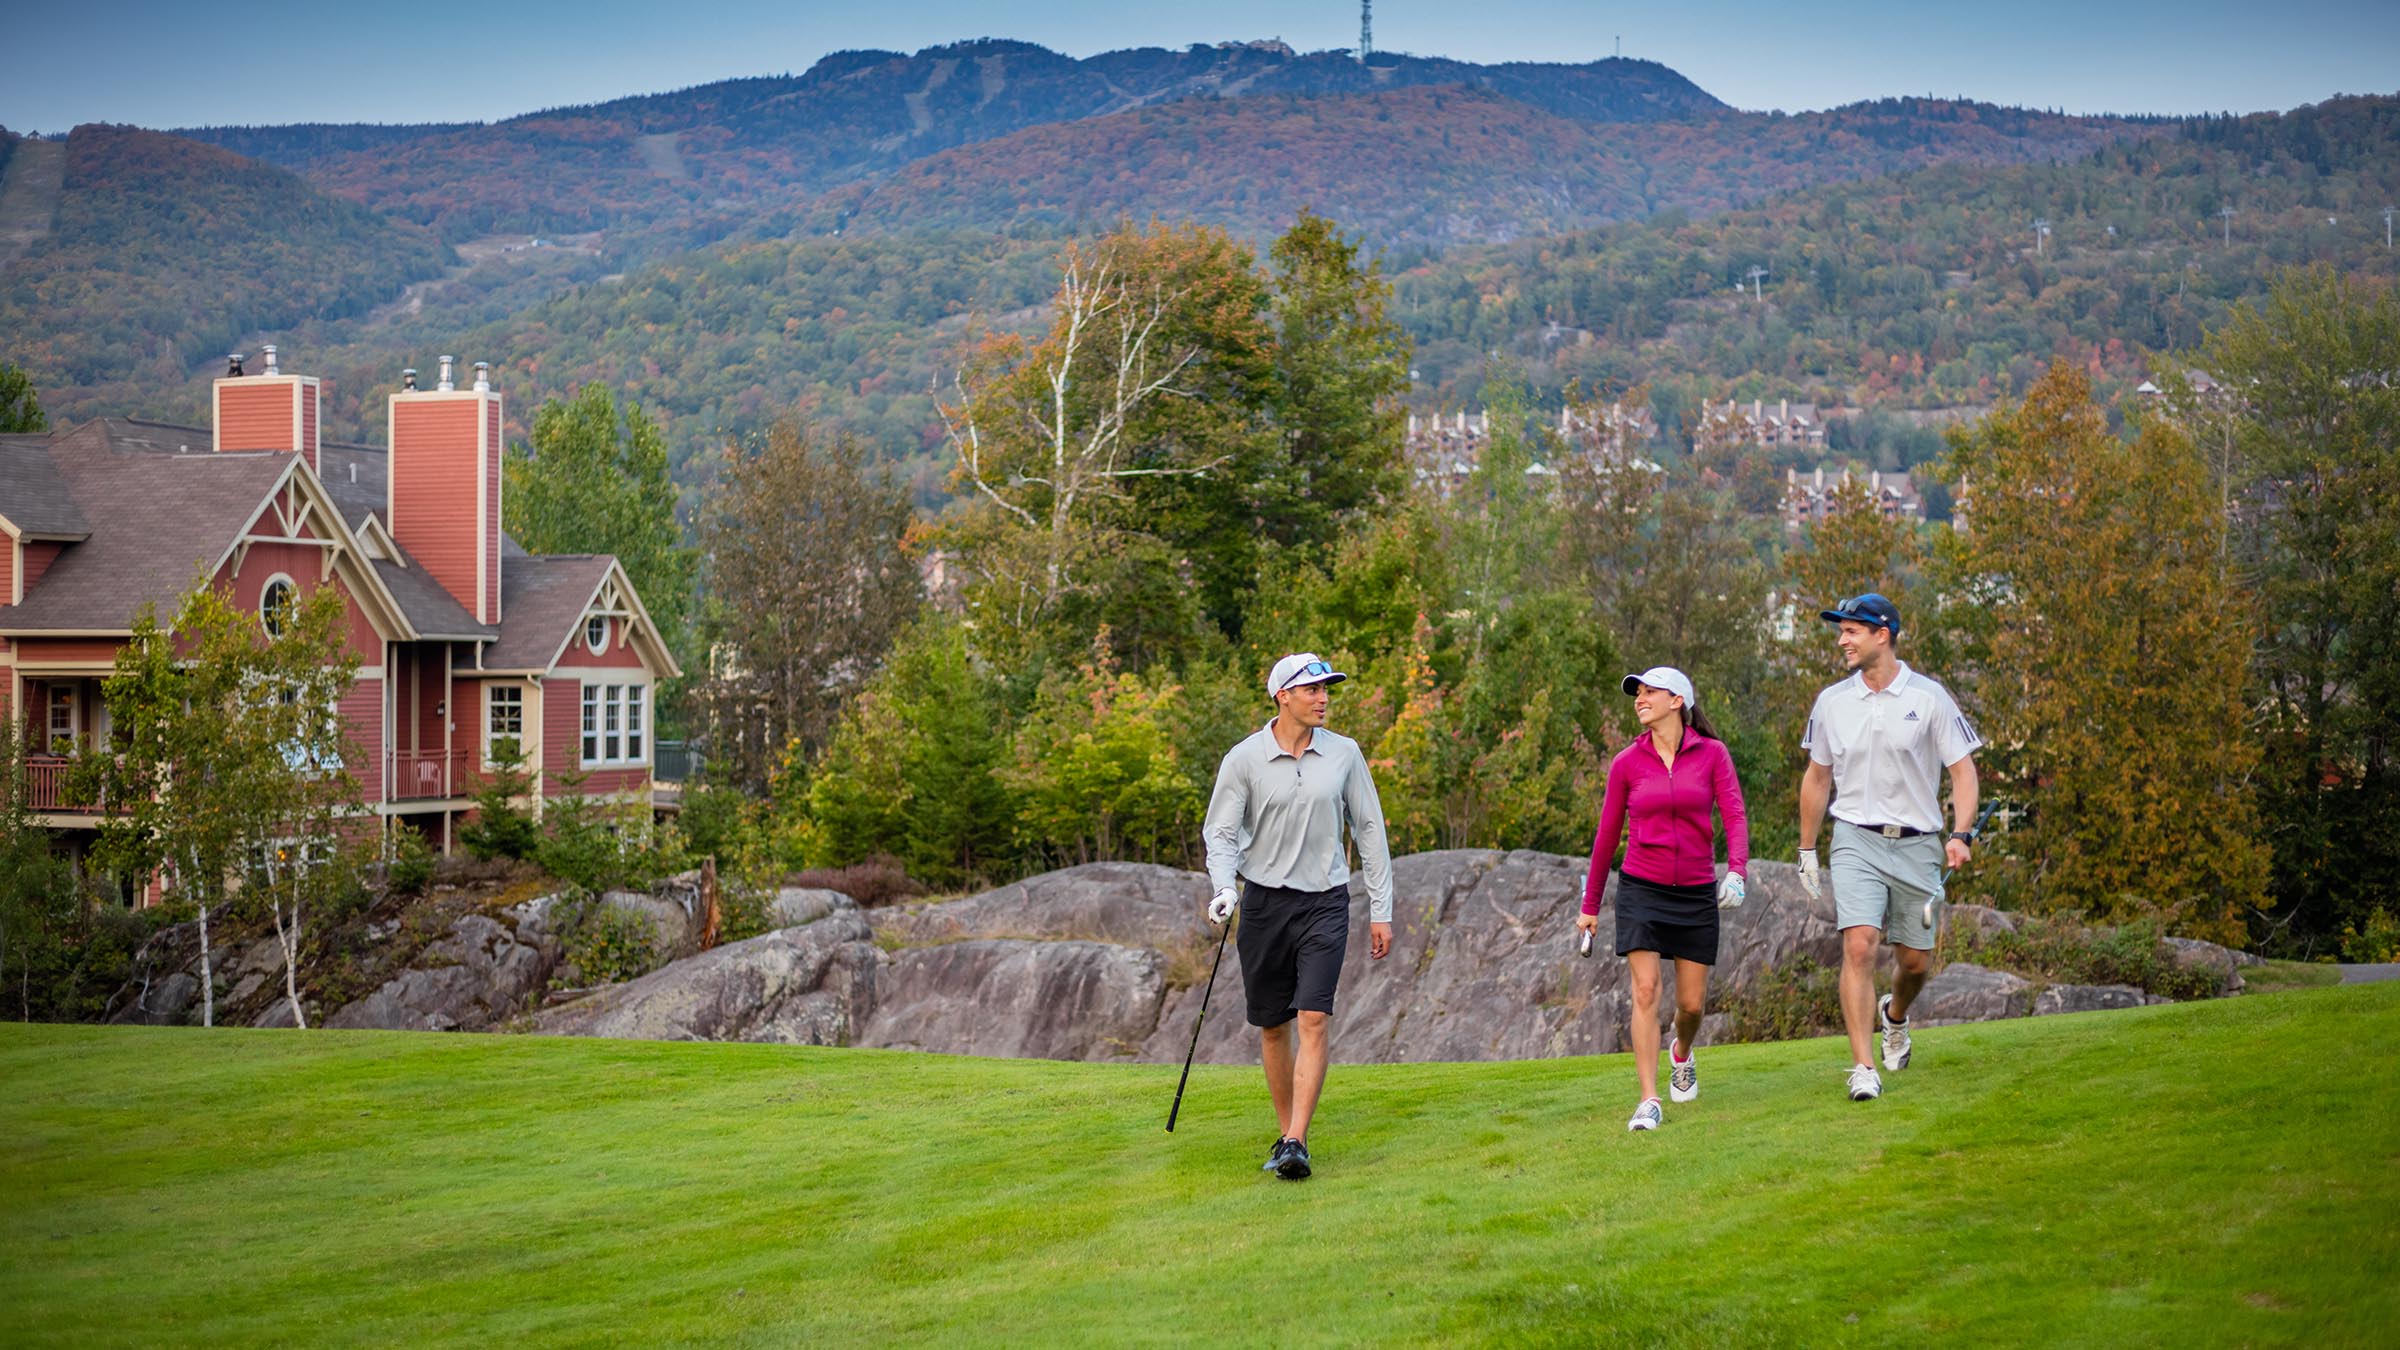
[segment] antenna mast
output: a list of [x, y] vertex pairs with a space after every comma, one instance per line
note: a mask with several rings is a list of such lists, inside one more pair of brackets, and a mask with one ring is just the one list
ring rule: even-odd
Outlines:
[[1361, 29], [1358, 54], [1358, 59], [1361, 64], [1365, 64], [1372, 49], [1371, 26], [1371, 14], [1372, 0], [1362, 0]]

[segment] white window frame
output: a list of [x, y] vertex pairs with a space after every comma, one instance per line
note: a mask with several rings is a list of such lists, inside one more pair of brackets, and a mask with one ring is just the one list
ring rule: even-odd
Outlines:
[[[54, 681], [46, 685], [44, 723], [46, 752], [55, 755], [71, 755], [81, 740], [81, 701], [79, 684], [71, 681]], [[59, 714], [63, 710], [67, 716], [63, 732], [59, 722]]]
[[587, 616], [583, 637], [588, 650], [595, 655], [605, 654], [610, 635], [611, 621], [604, 615]]
[[289, 575], [278, 572], [268, 578], [261, 588], [259, 603], [259, 620], [263, 631], [271, 638], [278, 638], [282, 635], [270, 620], [268, 600], [279, 583], [290, 591], [290, 600], [284, 612], [286, 627], [301, 601], [301, 592], [296, 580]]
[[651, 684], [643, 680], [620, 683], [587, 682], [581, 686], [581, 766], [586, 769], [646, 767], [650, 762], [651, 740], [648, 729]]
[[[525, 691], [523, 686], [510, 684], [487, 684], [484, 689], [484, 760], [487, 765], [501, 763], [503, 758], [496, 753], [496, 745], [504, 740], [514, 740], [516, 747], [516, 759], [521, 761], [529, 757], [525, 735]], [[511, 705], [515, 728], [513, 732], [502, 733], [495, 724], [503, 702]]]

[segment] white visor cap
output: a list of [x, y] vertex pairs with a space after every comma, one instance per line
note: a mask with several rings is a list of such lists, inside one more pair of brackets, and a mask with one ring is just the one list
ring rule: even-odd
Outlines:
[[1336, 670], [1314, 652], [1290, 654], [1277, 661], [1270, 672], [1266, 687], [1270, 699], [1286, 689], [1302, 685], [1340, 682], [1348, 677]]
[[1623, 692], [1629, 696], [1637, 694], [1642, 686], [1662, 689], [1680, 696], [1687, 706], [1697, 703], [1691, 681], [1680, 670], [1660, 665], [1640, 673], [1626, 675], [1622, 682]]

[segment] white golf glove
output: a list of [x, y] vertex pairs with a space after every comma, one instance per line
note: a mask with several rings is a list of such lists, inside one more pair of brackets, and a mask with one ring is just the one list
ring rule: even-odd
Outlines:
[[1220, 925], [1226, 923], [1234, 913], [1238, 905], [1238, 894], [1235, 888], [1225, 888], [1216, 892], [1209, 903], [1207, 912], [1211, 921]]
[[1802, 888], [1811, 900], [1822, 898], [1819, 872], [1819, 860], [1817, 852], [1812, 849], [1802, 849], [1798, 856], [1799, 872]]
[[1718, 906], [1722, 909], [1739, 908], [1746, 898], [1746, 884], [1742, 875], [1729, 871], [1721, 880], [1717, 888]]

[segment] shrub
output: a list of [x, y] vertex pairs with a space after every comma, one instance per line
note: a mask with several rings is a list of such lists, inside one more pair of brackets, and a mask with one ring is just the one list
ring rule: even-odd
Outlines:
[[503, 759], [492, 768], [483, 790], [475, 794], [476, 816], [460, 827], [459, 841], [475, 858], [487, 860], [502, 858], [522, 859], [532, 857], [541, 840], [540, 828], [530, 815], [516, 804], [530, 792], [530, 779], [513, 756]]
[[420, 896], [434, 877], [438, 859], [430, 845], [416, 828], [396, 822], [388, 842], [383, 864], [383, 881], [386, 894], [393, 896]]
[[1728, 1018], [1726, 1041], [1769, 1041], [1794, 1039], [1833, 1032], [1842, 1026], [1839, 998], [1839, 970], [1805, 956], [1796, 956], [1760, 975], [1746, 990], [1718, 998], [1716, 1010]]
[[811, 869], [788, 874], [782, 883], [788, 886], [828, 889], [841, 892], [865, 908], [880, 907], [928, 895], [929, 889], [911, 876], [896, 858], [879, 854], [845, 867]]
[[2351, 925], [2344, 925], [2341, 947], [2343, 960], [2355, 963], [2388, 963], [2400, 959], [2400, 917], [2389, 911], [2378, 910], [2368, 914], [2363, 931]]
[[2161, 949], [2159, 926], [2148, 921], [2115, 927], [2086, 928], [2063, 918], [2021, 917], [2016, 930], [1986, 933], [1960, 943], [1954, 958], [2060, 983], [2129, 985], [2157, 995], [2180, 1000], [2214, 997], [2221, 991], [2221, 976], [2211, 969], [2181, 967]]
[[584, 985], [622, 982], [649, 972], [660, 963], [655, 927], [647, 917], [611, 906], [589, 895], [562, 908], [561, 940], [563, 960], [575, 967]]
[[720, 921], [717, 940], [721, 944], [740, 941], [769, 932], [776, 926], [772, 908], [773, 892], [765, 888], [736, 881], [726, 881], [721, 886], [719, 900]]

